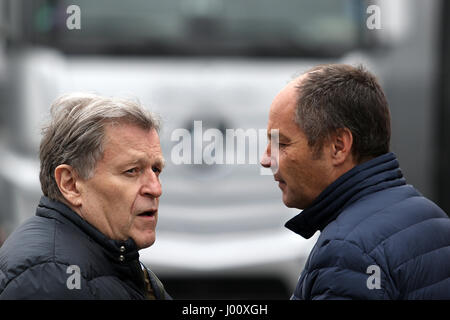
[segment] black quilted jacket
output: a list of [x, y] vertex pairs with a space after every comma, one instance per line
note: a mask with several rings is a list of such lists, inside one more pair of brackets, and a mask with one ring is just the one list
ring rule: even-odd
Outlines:
[[0, 249], [0, 299], [145, 299], [151, 297], [158, 299], [170, 299], [160, 282], [152, 272], [148, 269], [150, 287], [145, 285], [143, 267], [139, 261], [139, 254], [135, 243], [131, 238], [125, 241], [117, 241], [109, 239], [65, 205], [60, 202], [53, 201], [46, 197], [42, 197], [37, 209], [36, 216], [29, 219], [11, 234]]

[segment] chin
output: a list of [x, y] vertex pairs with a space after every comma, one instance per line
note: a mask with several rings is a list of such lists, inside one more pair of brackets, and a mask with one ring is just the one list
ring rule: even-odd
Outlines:
[[154, 244], [155, 240], [156, 240], [154, 236], [150, 237], [146, 236], [148, 237], [144, 237], [140, 238], [138, 236], [136, 240], [135, 238], [134, 240], [138, 248], [139, 249], [143, 249], [149, 247]]
[[286, 207], [291, 208], [296, 208], [295, 204], [289, 199], [288, 199], [284, 197], [283, 198], [283, 202]]
[[303, 210], [306, 206], [306, 205], [298, 201], [298, 199], [293, 199], [295, 198], [286, 194], [283, 194], [283, 202], [286, 207], [291, 208], [295, 208], [301, 210]]

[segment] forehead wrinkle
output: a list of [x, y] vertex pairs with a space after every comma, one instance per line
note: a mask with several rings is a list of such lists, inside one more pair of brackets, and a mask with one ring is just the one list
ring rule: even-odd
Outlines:
[[[148, 134], [151, 133], [151, 130], [145, 130], [146, 132], [145, 139], [137, 139], [134, 129], [138, 129], [137, 133], [140, 134], [139, 132], [141, 128], [126, 124], [122, 124], [114, 126], [108, 124], [105, 129], [104, 145], [106, 149], [113, 154], [127, 154], [131, 157], [135, 158], [144, 157], [153, 157], [152, 154], [161, 154], [161, 151], [159, 143], [159, 138], [152, 142], [149, 138]], [[127, 127], [132, 129], [127, 131]]]
[[136, 150], [127, 150], [129, 151], [127, 155], [125, 155], [131, 159], [128, 163], [131, 164], [135, 164], [139, 163], [147, 165], [150, 164], [155, 164], [159, 165], [163, 167], [165, 166], [165, 161], [163, 157], [160, 152], [152, 153], [144, 152]]

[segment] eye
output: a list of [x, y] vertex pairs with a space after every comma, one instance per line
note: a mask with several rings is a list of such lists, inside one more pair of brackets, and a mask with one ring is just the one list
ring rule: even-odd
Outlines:
[[138, 172], [138, 168], [136, 167], [132, 167], [134, 168], [131, 168], [125, 171], [124, 173], [128, 175], [134, 175]]
[[158, 167], [154, 166], [156, 167], [152, 167], [153, 172], [157, 173], [157, 174], [161, 173], [162, 169]]

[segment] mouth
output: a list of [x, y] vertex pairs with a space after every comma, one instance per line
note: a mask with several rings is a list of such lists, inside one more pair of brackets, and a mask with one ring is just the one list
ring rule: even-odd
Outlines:
[[138, 214], [137, 216], [146, 218], [150, 218], [155, 216], [157, 212], [157, 210], [146, 210], [148, 211], [144, 211]]
[[278, 177], [275, 176], [274, 178], [277, 183], [278, 181], [278, 185], [280, 188], [284, 188], [282, 187], [286, 186], [286, 182]]

